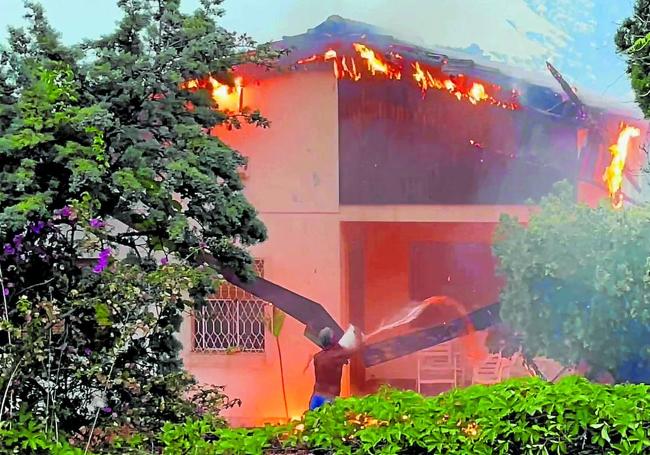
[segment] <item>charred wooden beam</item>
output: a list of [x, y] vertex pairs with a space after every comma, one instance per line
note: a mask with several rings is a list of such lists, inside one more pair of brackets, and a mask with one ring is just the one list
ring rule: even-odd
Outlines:
[[242, 280], [234, 271], [227, 268], [222, 268], [213, 256], [207, 254], [203, 254], [198, 258], [200, 262], [204, 262], [219, 269], [222, 276], [230, 283], [272, 304], [287, 314], [305, 325], [307, 330], [306, 334], [309, 339], [317, 344], [316, 334], [325, 327], [330, 327], [333, 331], [336, 338], [342, 336], [343, 330], [322, 305], [261, 277], [257, 277], [249, 281]]
[[566, 94], [576, 106], [584, 111], [588, 110], [585, 105], [580, 99], [573, 88], [571, 86], [564, 78], [556, 68], [550, 63], [546, 62], [547, 67], [552, 75], [560, 85]]
[[363, 352], [363, 360], [366, 367], [372, 366], [414, 353], [420, 350], [428, 348], [467, 334], [472, 330], [483, 330], [500, 322], [499, 311], [500, 303], [495, 303], [469, 314], [467, 318], [460, 318], [444, 324], [389, 339], [366, 346]]

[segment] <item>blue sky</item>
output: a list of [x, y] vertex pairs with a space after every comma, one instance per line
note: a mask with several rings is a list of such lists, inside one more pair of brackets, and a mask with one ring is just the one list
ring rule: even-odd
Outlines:
[[[399, 37], [425, 45], [459, 48], [478, 48], [492, 59], [533, 70], [544, 71], [544, 61], [549, 59], [578, 87], [629, 103], [633, 100], [623, 61], [615, 52], [613, 37], [618, 24], [632, 12], [633, 0], [402, 0], [398, 2], [391, 0], [225, 0], [224, 5], [227, 12], [222, 24], [228, 29], [247, 33], [262, 42], [304, 32], [334, 14], [380, 26]], [[114, 0], [41, 0], [53, 24], [62, 34], [65, 41], [71, 43], [86, 37], [95, 37], [110, 30], [120, 14]], [[22, 0], [0, 0], [0, 36], [4, 38], [6, 26], [20, 24], [23, 12]], [[198, 5], [199, 0], [183, 0], [184, 8], [191, 9]]]

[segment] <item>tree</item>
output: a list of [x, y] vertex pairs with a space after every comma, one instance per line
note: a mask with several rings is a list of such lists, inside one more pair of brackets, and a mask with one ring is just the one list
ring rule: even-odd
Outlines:
[[611, 373], [617, 381], [637, 381], [650, 379], [650, 337], [650, 263], [647, 258], [650, 247], [650, 232], [647, 228], [650, 217], [650, 210], [645, 206], [615, 210], [604, 203], [595, 209], [575, 202], [575, 194], [567, 184], [562, 184], [550, 195], [542, 199], [539, 212], [532, 215], [526, 228], [513, 218], [503, 217], [496, 236], [494, 251], [500, 262], [500, 270], [507, 282], [501, 294], [501, 316], [516, 334], [531, 355], [548, 357], [570, 367], [584, 361], [591, 365], [593, 374], [604, 371]]
[[647, 118], [650, 114], [650, 0], [636, 0], [633, 15], [622, 22], [615, 36], [616, 49], [627, 58], [627, 71], [630, 77], [636, 100]]
[[191, 407], [185, 398], [194, 380], [182, 369], [176, 337], [184, 311], [199, 303], [217, 285], [215, 271], [195, 261], [199, 253], [210, 254], [221, 264], [248, 278], [252, 270], [247, 247], [265, 239], [265, 228], [243, 194], [238, 171], [245, 159], [207, 131], [218, 124], [238, 127], [243, 120], [266, 128], [268, 122], [257, 112], [222, 112], [206, 90], [187, 90], [186, 80], [232, 82], [232, 66], [247, 63], [270, 66], [278, 53], [219, 27], [221, 0], [201, 0], [202, 7], [190, 15], [180, 12], [180, 0], [117, 0], [125, 15], [113, 34], [72, 47], [62, 45], [37, 3], [27, 2], [28, 29], [10, 29], [10, 47], [0, 55], [0, 234], [3, 248], [0, 259], [4, 343], [1, 349], [0, 418], [25, 408], [53, 427], [70, 433], [108, 423], [155, 430], [163, 421], [183, 419]]

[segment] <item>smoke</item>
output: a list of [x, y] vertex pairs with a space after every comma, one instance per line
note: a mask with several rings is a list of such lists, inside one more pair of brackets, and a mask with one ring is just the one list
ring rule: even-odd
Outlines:
[[524, 0], [404, 0], [400, 2], [385, 0], [332, 0], [321, 2], [309, 2], [294, 0], [284, 19], [275, 26], [285, 34], [299, 34], [323, 21], [332, 14], [374, 25], [399, 38], [422, 45], [462, 49], [479, 47], [483, 54], [494, 60], [541, 70], [543, 62], [554, 56], [558, 50], [566, 45], [569, 39], [565, 31], [555, 26], [529, 7]]

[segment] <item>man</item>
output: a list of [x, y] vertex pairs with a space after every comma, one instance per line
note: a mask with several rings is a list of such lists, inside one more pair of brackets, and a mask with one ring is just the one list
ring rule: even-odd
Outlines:
[[344, 348], [338, 343], [334, 341], [333, 333], [330, 328], [324, 328], [319, 334], [319, 344], [323, 349], [314, 356], [315, 383], [314, 390], [310, 401], [309, 408], [312, 411], [327, 403], [331, 402], [340, 395], [341, 387], [342, 370], [344, 365], [348, 363], [350, 358], [358, 348], [358, 344], [351, 348]]

